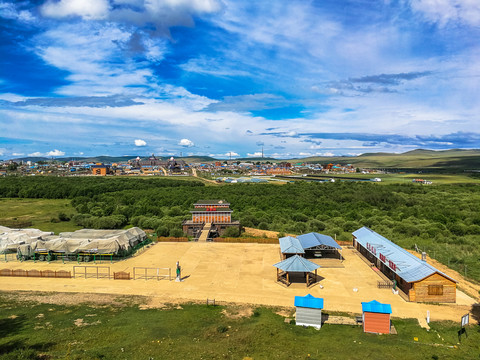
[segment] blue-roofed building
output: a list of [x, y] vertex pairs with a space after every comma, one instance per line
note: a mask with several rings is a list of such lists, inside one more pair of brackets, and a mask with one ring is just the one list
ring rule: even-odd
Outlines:
[[284, 259], [294, 255], [303, 255], [305, 252], [299, 240], [296, 238], [290, 236], [286, 236], [288, 237], [279, 238], [280, 249]]
[[307, 257], [322, 257], [333, 253], [335, 257], [342, 258], [341, 253], [342, 248], [336, 242], [332, 237], [314, 232], [297, 236], [296, 238], [288, 236], [283, 238], [280, 238], [279, 241], [283, 258], [287, 258], [293, 254], [298, 254]]
[[353, 232], [353, 243], [356, 249], [385, 275], [394, 282], [400, 291], [403, 291], [409, 301], [422, 302], [447, 302], [452, 303], [456, 302], [456, 281], [423, 260], [419, 258], [370, 229], [365, 226]]
[[342, 248], [337, 243], [331, 236], [321, 234], [314, 232], [309, 233], [297, 236], [297, 238], [300, 242], [307, 255], [318, 257], [326, 255], [324, 254], [332, 253], [336, 255], [341, 259], [341, 254], [340, 252]]
[[296, 308], [296, 312], [295, 316], [296, 320], [296, 325], [303, 326], [311, 326], [320, 329], [322, 324], [322, 311], [324, 302], [323, 298], [317, 298], [309, 294], [305, 296], [295, 296], [294, 304]]
[[299, 279], [297, 278], [305, 279], [307, 287], [313, 284], [317, 281], [317, 270], [320, 266], [298, 255], [294, 255], [280, 262], [272, 265], [277, 268], [277, 282], [279, 282], [289, 286], [294, 278]]
[[362, 312], [363, 328], [364, 332], [374, 333], [389, 334], [391, 327], [391, 321], [390, 316], [392, 312], [391, 305], [389, 304], [383, 304], [375, 300], [368, 302], [362, 302]]

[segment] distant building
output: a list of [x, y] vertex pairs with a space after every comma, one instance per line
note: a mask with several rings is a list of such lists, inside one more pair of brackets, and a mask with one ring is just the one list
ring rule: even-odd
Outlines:
[[200, 200], [194, 204], [194, 209], [192, 212], [192, 220], [185, 220], [182, 225], [184, 233], [191, 236], [197, 236], [199, 234], [206, 224], [211, 224], [211, 230], [210, 230], [212, 237], [223, 235], [228, 227], [236, 227], [240, 233], [241, 226], [239, 221], [232, 221], [232, 211], [229, 203], [223, 200]]
[[91, 170], [93, 175], [105, 176], [112, 173], [111, 167], [109, 165], [97, 164], [91, 166]]

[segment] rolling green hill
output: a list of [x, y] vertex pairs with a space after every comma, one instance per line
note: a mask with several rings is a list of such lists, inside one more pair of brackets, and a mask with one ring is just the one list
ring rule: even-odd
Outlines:
[[449, 170], [456, 171], [471, 170], [475, 169], [480, 170], [480, 150], [468, 150], [456, 149], [441, 151], [419, 149], [400, 154], [380, 153], [368, 153], [353, 157], [312, 157], [300, 159], [292, 159], [289, 161], [293, 163], [297, 162], [316, 163], [351, 164], [356, 167], [377, 168], [416, 169], [425, 168], [433, 170]]

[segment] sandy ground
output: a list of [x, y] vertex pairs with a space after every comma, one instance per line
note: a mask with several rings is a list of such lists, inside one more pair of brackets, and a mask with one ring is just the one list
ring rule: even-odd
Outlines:
[[[343, 248], [344, 260], [340, 267], [322, 267], [317, 273], [322, 277], [321, 283], [307, 290], [305, 284], [296, 283], [287, 288], [276, 283], [276, 270], [272, 265], [280, 261], [279, 245], [263, 244], [204, 243], [187, 242], [189, 243], [157, 243], [138, 255], [129, 259], [111, 264], [107, 262], [99, 265], [110, 267], [110, 271], [124, 271], [133, 273], [133, 267], [171, 268], [174, 276], [176, 260], [182, 267], [183, 282], [163, 280], [123, 280], [82, 278], [70, 279], [25, 278], [17, 277], [0, 277], [0, 290], [49, 291], [123, 295], [140, 295], [150, 297], [151, 306], [188, 301], [206, 301], [207, 298], [222, 302], [226, 302], [283, 306], [293, 306], [294, 296], [303, 296], [309, 293], [315, 296], [324, 298], [325, 310], [353, 313], [361, 314], [361, 302], [374, 300], [392, 304], [393, 317], [417, 318], [421, 324], [425, 322], [425, 318], [428, 310], [432, 320], [451, 320], [459, 322], [462, 315], [472, 310], [472, 306], [477, 301], [457, 289], [457, 303], [448, 305], [408, 303], [388, 289], [376, 289], [377, 282], [380, 278], [357, 254], [354, 250]], [[64, 270], [71, 271], [77, 263], [63, 264], [60, 260], [50, 263], [29, 261], [25, 262], [11, 261], [0, 263], [0, 268], [49, 270]]]

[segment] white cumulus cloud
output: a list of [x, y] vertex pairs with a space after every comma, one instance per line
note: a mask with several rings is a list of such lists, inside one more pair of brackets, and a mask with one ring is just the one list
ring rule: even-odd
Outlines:
[[438, 23], [442, 26], [451, 21], [463, 23], [470, 25], [476, 26], [480, 25], [480, 2], [476, 0], [412, 0], [410, 4], [413, 10], [423, 13], [427, 20]]
[[186, 147], [193, 147], [194, 145], [193, 141], [184, 138], [179, 141], [178, 145]]
[[135, 145], [136, 146], [140, 147], [145, 146], [147, 145], [146, 141], [145, 141], [141, 139], [137, 139], [134, 141]]
[[239, 156], [239, 154], [233, 151], [229, 151], [231, 152], [228, 152], [225, 154], [226, 156], [237, 157]]
[[257, 152], [253, 153], [248, 153], [247, 156], [250, 157], [262, 157], [262, 152]]
[[46, 152], [46, 156], [64, 156], [65, 154], [65, 152], [55, 149], [56, 150], [50, 151], [47, 153]]
[[61, 18], [71, 16], [79, 16], [87, 20], [92, 20], [105, 19], [109, 13], [109, 4], [108, 0], [65, 0], [55, 1], [49, 0], [41, 7], [41, 11], [44, 16], [55, 18]]
[[38, 152], [29, 153], [28, 156], [36, 157], [40, 157], [44, 155], [42, 153], [37, 151]]

